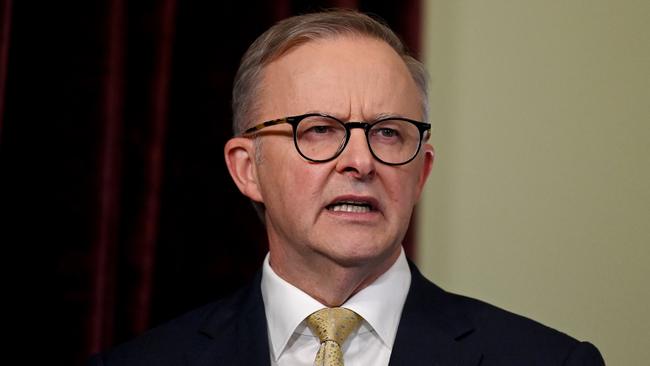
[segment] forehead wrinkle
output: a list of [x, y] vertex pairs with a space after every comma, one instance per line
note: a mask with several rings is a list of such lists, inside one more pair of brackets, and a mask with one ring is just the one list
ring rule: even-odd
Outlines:
[[[417, 87], [406, 66], [400, 58], [391, 58], [384, 58], [383, 62], [377, 61], [372, 64], [381, 72], [375, 74], [359, 72], [354, 75], [358, 78], [357, 83], [368, 86], [361, 88], [360, 100], [358, 104], [352, 104], [360, 106], [360, 115], [366, 120], [375, 120], [381, 116], [405, 116], [416, 119], [421, 115], [418, 102], [414, 104], [409, 100], [403, 100], [404, 96], [411, 92], [417, 93]], [[416, 107], [417, 115], [413, 115], [411, 111], [412, 107]], [[386, 63], [387, 59], [392, 62]], [[394, 57], [398, 57], [396, 53]]]
[[[379, 41], [374, 45], [370, 43], [362, 44], [360, 51], [342, 52], [334, 57], [329, 57], [338, 46], [335, 41], [351, 41], [347, 39], [331, 39], [312, 41], [296, 47], [265, 67], [265, 81], [267, 89], [264, 112], [275, 110], [275, 114], [293, 115], [307, 113], [308, 109], [330, 114], [342, 120], [357, 119], [370, 119], [380, 114], [405, 114], [411, 118], [419, 118], [421, 113], [419, 101], [411, 102], [403, 97], [413, 91], [418, 95], [417, 87], [402, 59], [388, 46]], [[316, 58], [314, 62], [303, 62], [310, 53], [325, 53], [326, 58]], [[359, 57], [359, 52], [367, 52], [372, 58]], [[277, 115], [269, 116], [277, 119]]]
[[[344, 83], [329, 78], [325, 78], [312, 85], [308, 85], [302, 84], [296, 88], [296, 93], [292, 105], [301, 105], [303, 109], [296, 113], [309, 113], [309, 111], [315, 111], [328, 114], [342, 120], [348, 119], [350, 117], [353, 104], [353, 98], [354, 92], [349, 90]], [[320, 93], [306, 92], [302, 92], [302, 88], [309, 89], [313, 88], [323, 91]]]

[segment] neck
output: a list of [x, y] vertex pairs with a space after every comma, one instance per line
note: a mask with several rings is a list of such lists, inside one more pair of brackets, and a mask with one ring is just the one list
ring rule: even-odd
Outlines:
[[381, 258], [374, 258], [366, 260], [360, 260], [356, 263], [340, 263], [336, 260], [316, 253], [308, 258], [299, 255], [295, 255], [270, 247], [270, 264], [276, 274], [312, 297], [327, 307], [336, 307], [341, 305], [353, 295], [372, 283], [395, 263], [401, 252], [401, 247]]

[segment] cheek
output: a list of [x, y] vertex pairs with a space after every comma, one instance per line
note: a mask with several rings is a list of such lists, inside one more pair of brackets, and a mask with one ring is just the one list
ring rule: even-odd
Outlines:
[[400, 208], [400, 210], [411, 210], [415, 203], [417, 192], [416, 188], [417, 184], [417, 178], [413, 172], [406, 170], [395, 170], [387, 175], [385, 175], [384, 184], [388, 196], [392, 203]]
[[326, 175], [322, 170], [320, 165], [314, 165], [307, 162], [301, 161], [299, 165], [291, 169], [287, 174], [287, 179], [291, 181], [291, 189], [287, 191], [291, 197], [296, 197], [305, 204], [309, 204], [312, 202], [318, 202], [322, 194]]
[[286, 156], [282, 164], [278, 164], [269, 167], [266, 182], [270, 184], [265, 191], [265, 197], [279, 205], [291, 207], [296, 212], [306, 209], [320, 203], [323, 190], [323, 185], [326, 179], [326, 175], [322, 168], [321, 164], [317, 165], [311, 164], [298, 157]]

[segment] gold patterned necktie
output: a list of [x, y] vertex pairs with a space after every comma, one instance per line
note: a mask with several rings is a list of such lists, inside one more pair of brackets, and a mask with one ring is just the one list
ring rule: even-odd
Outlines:
[[315, 312], [308, 316], [306, 320], [308, 326], [319, 338], [321, 343], [314, 364], [316, 366], [343, 366], [343, 356], [341, 348], [346, 339], [360, 324], [362, 317], [351, 310], [340, 307], [335, 308], [325, 308]]

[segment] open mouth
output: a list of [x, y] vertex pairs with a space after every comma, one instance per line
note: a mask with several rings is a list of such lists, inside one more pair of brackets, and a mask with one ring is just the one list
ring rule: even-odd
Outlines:
[[376, 209], [371, 202], [361, 201], [344, 200], [342, 201], [338, 201], [331, 204], [325, 207], [330, 211], [335, 212], [365, 213], [375, 211]]

